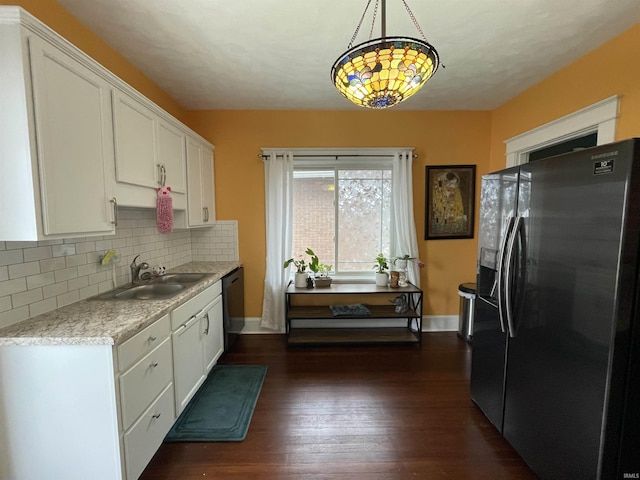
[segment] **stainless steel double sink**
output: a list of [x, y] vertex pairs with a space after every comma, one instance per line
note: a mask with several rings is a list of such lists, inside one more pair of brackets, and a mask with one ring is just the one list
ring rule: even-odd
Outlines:
[[208, 275], [204, 273], [173, 273], [153, 278], [148, 283], [140, 285], [130, 285], [111, 290], [100, 295], [91, 298], [94, 300], [161, 300], [170, 298], [178, 294], [184, 289], [191, 286], [205, 278]]

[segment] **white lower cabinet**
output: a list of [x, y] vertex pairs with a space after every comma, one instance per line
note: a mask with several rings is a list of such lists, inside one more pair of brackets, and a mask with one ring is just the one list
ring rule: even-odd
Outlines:
[[169, 314], [165, 316], [119, 346], [117, 350], [119, 373], [120, 421], [122, 434], [124, 438], [124, 460], [127, 480], [133, 480], [138, 478], [159, 447], [176, 418], [173, 400], [174, 396], [173, 377], [173, 362]]
[[223, 349], [221, 281], [219, 281], [171, 312], [174, 365], [175, 399], [176, 415], [179, 415], [204, 381], [208, 373], [222, 353]]
[[166, 338], [157, 348], [148, 354], [127, 371], [120, 375], [120, 387], [122, 420], [124, 429], [128, 428], [163, 389], [172, 382], [172, 355], [170, 338]]
[[179, 414], [202, 383], [223, 352], [222, 282], [218, 281], [115, 348], [110, 345], [13, 345], [0, 347], [0, 479], [15, 480], [49, 478], [72, 480], [134, 480], [139, 477], [157, 450]]
[[174, 394], [172, 385], [168, 385], [154, 401], [144, 412], [124, 435], [124, 443], [127, 479], [132, 480], [139, 477], [161, 444], [174, 422]]
[[206, 373], [211, 370], [224, 351], [223, 315], [223, 310], [222, 297], [220, 294], [210, 305], [205, 314], [205, 327], [203, 340], [204, 358], [204, 362]]
[[120, 440], [116, 379], [114, 371], [114, 351], [111, 345], [13, 345], [0, 347], [0, 480], [47, 479], [84, 480], [117, 480], [123, 478], [123, 459]]
[[181, 324], [173, 333], [174, 364], [176, 407], [177, 414], [181, 413], [188, 402], [193, 396], [206, 377], [203, 370], [203, 350], [201, 346], [201, 338], [200, 319], [194, 314], [191, 318]]

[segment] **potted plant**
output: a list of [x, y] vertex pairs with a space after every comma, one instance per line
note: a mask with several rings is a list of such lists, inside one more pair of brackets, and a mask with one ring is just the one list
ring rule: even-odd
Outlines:
[[424, 263], [419, 260], [418, 258], [405, 254], [406, 255], [393, 257], [392, 260], [393, 265], [397, 267], [396, 269], [399, 273], [398, 286], [403, 287], [408, 285], [407, 270], [407, 265], [409, 261], [416, 263], [420, 269], [424, 267]]
[[310, 270], [314, 273], [314, 285], [317, 287], [327, 287], [331, 285], [332, 279], [327, 275], [333, 266], [325, 264], [320, 263], [319, 259], [312, 249], [308, 248], [306, 252], [311, 258], [308, 266]]
[[313, 251], [309, 248], [307, 248], [305, 252], [305, 253], [311, 257], [308, 265], [309, 269], [310, 270], [314, 273], [314, 277], [318, 275], [319, 269], [320, 264], [319, 259]]
[[315, 277], [315, 287], [327, 287], [331, 285], [333, 279], [328, 275], [332, 267], [331, 265], [323, 264], [319, 263], [318, 266], [318, 273]]
[[291, 258], [285, 261], [282, 268], [288, 268], [292, 263], [296, 268], [297, 270], [295, 275], [294, 284], [296, 288], [307, 288], [307, 278], [308, 276], [306, 272], [307, 264], [304, 258], [300, 255], [298, 259]]
[[387, 272], [389, 268], [388, 259], [380, 252], [375, 259], [376, 264], [373, 266], [376, 270], [376, 276], [375, 280], [377, 286], [386, 286], [388, 282], [388, 274]]

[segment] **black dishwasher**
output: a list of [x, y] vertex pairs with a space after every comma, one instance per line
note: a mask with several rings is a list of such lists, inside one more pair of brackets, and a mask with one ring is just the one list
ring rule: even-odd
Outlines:
[[243, 267], [239, 267], [222, 278], [223, 311], [224, 311], [223, 321], [224, 329], [224, 351], [228, 352], [231, 348], [245, 325], [244, 308], [244, 282]]

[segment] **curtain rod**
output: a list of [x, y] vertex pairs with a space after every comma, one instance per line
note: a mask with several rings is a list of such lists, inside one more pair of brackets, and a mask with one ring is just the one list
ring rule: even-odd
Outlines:
[[[369, 155], [361, 154], [351, 154], [331, 155], [327, 154], [311, 155], [306, 155], [294, 155], [294, 158], [332, 158], [336, 159], [346, 157], [390, 157], [393, 155], [385, 154], [373, 154]], [[270, 155], [264, 154], [259, 154], [257, 156], [265, 160], [270, 158]], [[284, 156], [281, 154], [276, 154], [276, 158], [281, 158]], [[418, 154], [412, 154], [412, 158], [418, 158]]]

